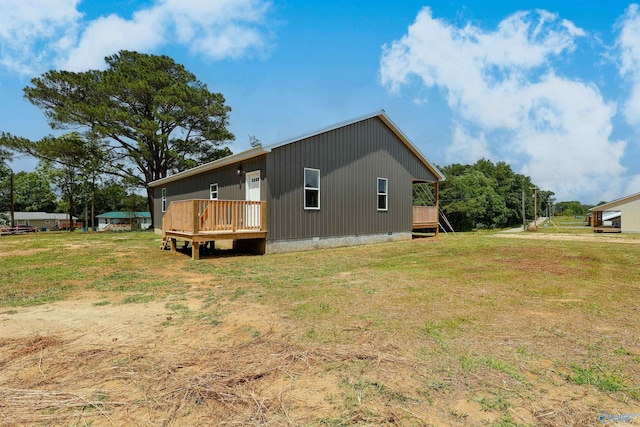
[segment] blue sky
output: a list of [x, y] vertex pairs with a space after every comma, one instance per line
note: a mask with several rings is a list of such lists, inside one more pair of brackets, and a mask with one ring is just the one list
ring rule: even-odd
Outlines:
[[[213, 0], [111, 0], [0, 0], [0, 131], [36, 139], [51, 133], [42, 112], [22, 98], [22, 90], [31, 79], [52, 68], [79, 71], [104, 67], [103, 57], [124, 49], [170, 56], [184, 65], [212, 90], [223, 94], [232, 110], [229, 128], [237, 137], [230, 147], [235, 153], [249, 148], [249, 134], [268, 144], [382, 109], [434, 164], [472, 163], [482, 157], [511, 164], [515, 172], [527, 174], [543, 189], [555, 191], [557, 199], [594, 203], [640, 192], [640, 10], [629, 2], [539, 1], [502, 2], [470, 1], [389, 1]], [[15, 170], [31, 170], [36, 162], [22, 157], [11, 164]]]

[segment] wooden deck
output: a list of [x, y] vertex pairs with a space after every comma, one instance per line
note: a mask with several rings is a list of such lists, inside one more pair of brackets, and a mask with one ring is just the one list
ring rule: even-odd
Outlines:
[[590, 220], [592, 229], [594, 233], [621, 233], [621, 226], [620, 218], [610, 221], [604, 221], [604, 211], [593, 211]]
[[[176, 251], [176, 242], [179, 240], [192, 243], [192, 259], [197, 260], [200, 256], [200, 246], [218, 240], [255, 240], [258, 246], [263, 248], [266, 243], [267, 232], [266, 225], [266, 202], [259, 201], [213, 200], [192, 199], [188, 200], [171, 202], [163, 218], [163, 248], [169, 245], [172, 251]], [[437, 235], [439, 226], [437, 206], [413, 206], [413, 230], [424, 229], [434, 229]]]
[[422, 229], [435, 229], [437, 236], [439, 227], [438, 216], [438, 206], [413, 206], [413, 215], [412, 228], [413, 230]]
[[592, 227], [594, 233], [621, 233], [621, 228], [617, 227], [609, 226], [594, 226], [596, 227]]
[[257, 201], [213, 200], [192, 199], [181, 201], [171, 202], [163, 218], [163, 247], [169, 242], [172, 251], [176, 251], [176, 241], [180, 240], [192, 243], [192, 259], [197, 260], [200, 256], [199, 251], [200, 245], [219, 240], [234, 240], [259, 239], [266, 240], [266, 202]]

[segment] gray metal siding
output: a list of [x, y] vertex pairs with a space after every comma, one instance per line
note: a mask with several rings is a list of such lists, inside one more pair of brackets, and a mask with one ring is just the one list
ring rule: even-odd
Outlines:
[[[268, 155], [267, 170], [271, 193], [267, 203], [269, 240], [292, 239], [405, 232], [410, 232], [412, 223], [412, 179], [436, 181], [435, 177], [379, 118], [375, 117], [276, 148]], [[320, 210], [304, 210], [303, 172], [305, 167], [319, 169], [321, 174], [320, 193]], [[377, 177], [388, 178], [388, 212], [377, 211]]]
[[209, 199], [209, 192], [210, 184], [218, 183], [219, 199], [224, 200], [245, 200], [245, 174], [238, 176], [237, 169], [240, 164], [244, 173], [257, 170], [261, 170], [261, 200], [267, 200], [268, 188], [266, 181], [266, 155], [255, 158], [172, 182], [154, 188], [154, 227], [162, 227], [161, 193], [163, 188], [167, 188], [167, 208], [171, 201], [191, 199]]

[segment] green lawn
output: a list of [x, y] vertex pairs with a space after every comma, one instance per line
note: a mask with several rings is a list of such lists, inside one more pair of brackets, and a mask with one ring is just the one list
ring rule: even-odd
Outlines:
[[[556, 222], [533, 235], [505, 238], [493, 233], [450, 234], [404, 242], [265, 256], [232, 255], [226, 252], [194, 262], [185, 254], [159, 250], [159, 237], [150, 233], [95, 234], [51, 233], [0, 238], [0, 261], [5, 277], [0, 283], [0, 316], [18, 316], [24, 310], [62, 300], [89, 299], [100, 311], [135, 303], [144, 311], [148, 303], [163, 303], [170, 314], [160, 327], [162, 331], [218, 331], [231, 325], [237, 314], [260, 308], [264, 321], [244, 322], [241, 336], [208, 342], [207, 346], [220, 345], [220, 352], [235, 352], [241, 344], [246, 354], [268, 347], [268, 353], [250, 363], [282, 355], [279, 367], [255, 380], [254, 399], [238, 400], [236, 412], [221, 404], [238, 420], [248, 423], [261, 396], [270, 403], [258, 407], [261, 418], [251, 425], [279, 424], [302, 425], [597, 425], [598, 413], [640, 413], [640, 268], [640, 239], [633, 237], [620, 241], [542, 239], [545, 234], [570, 234], [569, 221]], [[203, 407], [185, 404], [189, 413], [172, 413], [170, 420], [180, 426], [197, 419]], [[166, 408], [159, 404], [151, 419], [165, 420]], [[146, 376], [160, 376], [160, 362]], [[281, 401], [268, 396], [278, 387]], [[124, 417], [114, 402], [111, 412]]]

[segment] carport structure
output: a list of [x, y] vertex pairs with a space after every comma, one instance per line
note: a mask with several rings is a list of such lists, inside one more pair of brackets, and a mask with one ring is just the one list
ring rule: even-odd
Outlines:
[[590, 209], [591, 213], [591, 225], [593, 232], [600, 233], [640, 233], [640, 193], [636, 193]]

